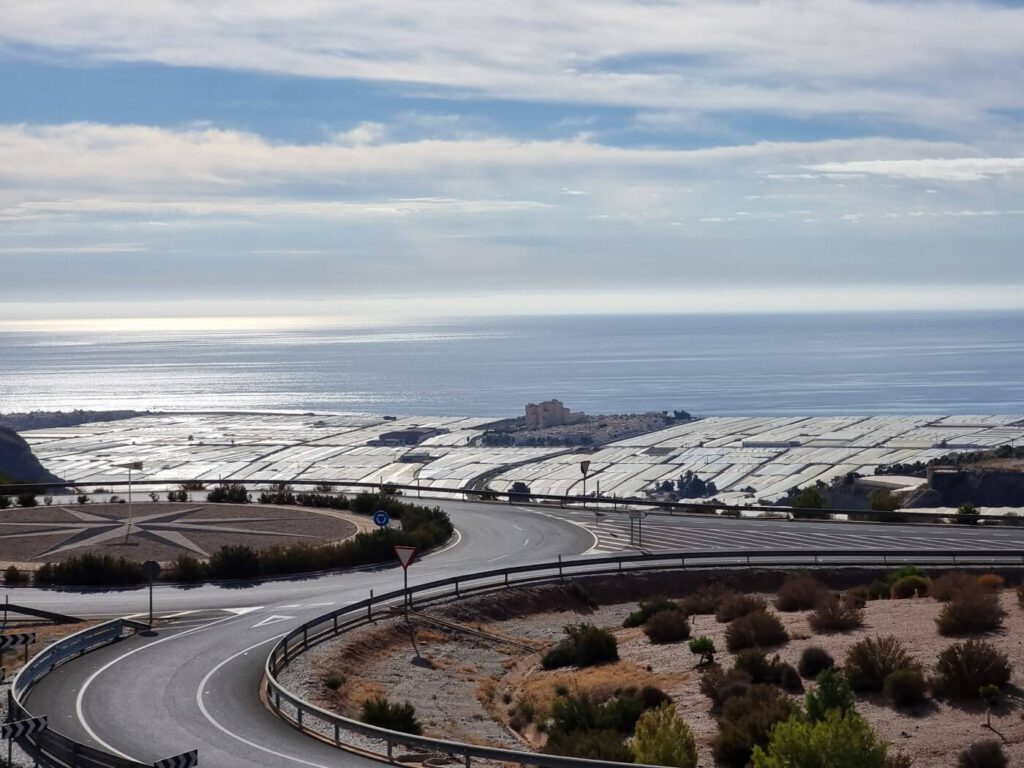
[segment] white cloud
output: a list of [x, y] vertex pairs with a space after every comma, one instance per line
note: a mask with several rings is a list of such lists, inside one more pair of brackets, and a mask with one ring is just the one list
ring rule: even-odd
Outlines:
[[[871, 175], [920, 180], [955, 181], [976, 181], [1024, 173], [1024, 157], [967, 157], [963, 158], [940, 158], [881, 160], [867, 160], [824, 163], [807, 166], [812, 170], [830, 174], [853, 175]], [[937, 190], [925, 190], [934, 194]]]
[[869, 113], [929, 123], [938, 119], [957, 123], [985, 118], [986, 110], [1024, 106], [1024, 91], [1006, 85], [1024, 80], [1024, 8], [948, 0], [930, 3], [853, 0], [807, 3], [800, 0], [692, 0], [640, 3], [623, 0], [501, 0], [472, 4], [459, 0], [436, 0], [427, 6], [410, 0], [295, 0], [284, 5], [277, 0], [206, 0], [201, 3], [160, 0], [118, 3], [101, 0], [0, 0], [0, 47], [31, 46], [101, 61], [147, 62], [437, 86], [502, 98], [621, 105], [698, 114], [726, 110], [765, 110], [797, 115]]

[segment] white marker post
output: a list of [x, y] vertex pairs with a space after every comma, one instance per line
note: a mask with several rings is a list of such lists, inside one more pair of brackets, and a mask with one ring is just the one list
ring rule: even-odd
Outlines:
[[403, 569], [404, 579], [404, 601], [406, 616], [407, 616], [410, 601], [408, 591], [408, 567], [412, 562], [417, 551], [415, 547], [395, 545], [394, 548], [395, 553]]

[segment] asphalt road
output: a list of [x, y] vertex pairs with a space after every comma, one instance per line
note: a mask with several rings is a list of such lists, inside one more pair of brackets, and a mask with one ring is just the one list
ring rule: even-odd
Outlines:
[[[135, 637], [83, 657], [46, 677], [30, 694], [29, 708], [50, 717], [51, 727], [77, 739], [147, 762], [198, 747], [203, 767], [238, 768], [257, 766], [332, 766], [371, 764], [297, 732], [264, 709], [257, 696], [265, 658], [275, 640], [295, 625], [340, 606], [402, 585], [398, 568], [384, 568], [309, 579], [272, 582], [244, 588], [206, 586], [188, 590], [158, 586], [155, 601], [157, 612], [172, 617], [156, 638]], [[412, 565], [411, 584], [470, 571], [555, 559], [559, 556], [628, 548], [628, 519], [576, 511], [557, 514], [507, 506], [445, 502], [460, 534], [458, 542]], [[1024, 529], [1000, 529], [728, 520], [720, 518], [652, 518], [645, 522], [645, 543], [653, 548], [726, 549], [930, 548], [1003, 548], [1020, 550], [1024, 545]], [[11, 590], [12, 600], [87, 615], [122, 615], [145, 611], [147, 592], [82, 593]]]

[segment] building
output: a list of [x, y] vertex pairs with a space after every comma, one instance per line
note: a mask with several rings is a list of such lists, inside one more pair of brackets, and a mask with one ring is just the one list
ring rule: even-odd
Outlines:
[[443, 433], [448, 430], [433, 428], [418, 428], [412, 428], [382, 433], [378, 439], [369, 441], [367, 445], [378, 446], [415, 446], [427, 439]]
[[531, 429], [543, 429], [549, 427], [567, 425], [578, 419], [579, 414], [575, 415], [558, 400], [550, 400], [539, 404], [529, 403], [525, 407], [526, 428]]

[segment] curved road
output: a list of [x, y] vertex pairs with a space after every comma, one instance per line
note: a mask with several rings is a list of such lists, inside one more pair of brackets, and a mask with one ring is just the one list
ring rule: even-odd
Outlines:
[[[52, 727], [74, 738], [146, 762], [198, 747], [202, 766], [228, 768], [369, 765], [370, 761], [344, 753], [297, 732], [264, 709], [257, 696], [264, 661], [274, 641], [295, 625], [340, 606], [401, 585], [401, 573], [395, 568], [381, 568], [304, 580], [277, 581], [244, 588], [205, 586], [192, 589], [157, 587], [155, 605], [159, 614], [204, 610], [179, 617], [181, 625], [164, 627], [155, 638], [136, 637], [88, 655], [49, 674], [30, 694], [29, 707], [38, 714], [49, 714]], [[623, 544], [607, 527], [619, 519], [598, 519], [584, 512], [555, 513], [502, 505], [444, 502], [461, 536], [454, 544], [415, 563], [409, 572], [412, 584], [470, 571], [543, 561]], [[962, 547], [1022, 549], [1024, 529], [778, 522], [689, 517], [670, 520], [651, 518], [645, 525], [645, 539], [661, 539], [680, 549], [734, 549], [925, 548]], [[88, 593], [11, 590], [12, 600], [71, 613], [95, 615], [126, 615], [146, 609], [146, 590]]]

